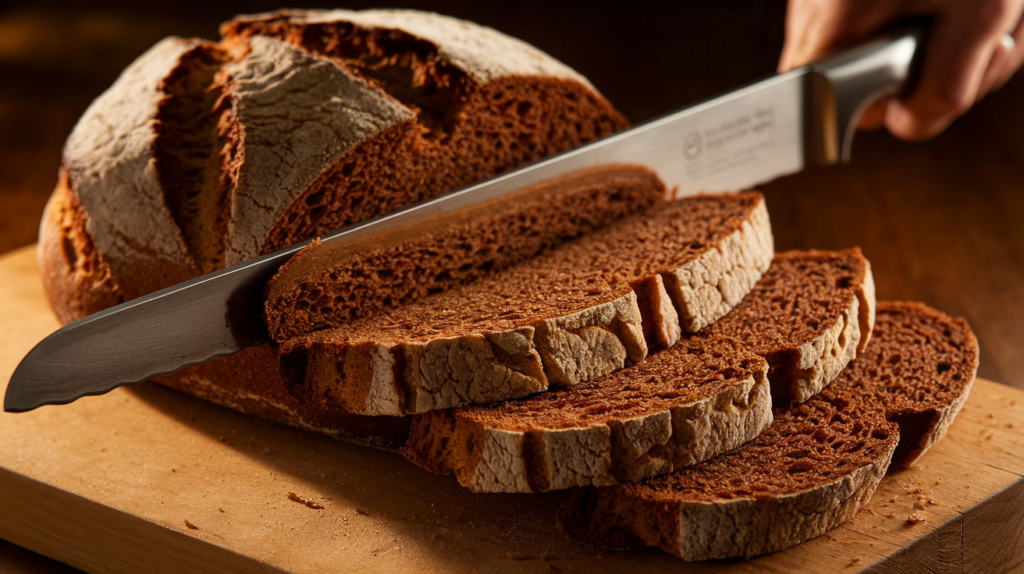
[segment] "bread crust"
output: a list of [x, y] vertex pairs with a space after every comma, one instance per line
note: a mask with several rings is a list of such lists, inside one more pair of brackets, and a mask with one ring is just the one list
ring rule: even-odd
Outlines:
[[762, 432], [772, 421], [770, 393], [766, 378], [767, 364], [758, 358], [754, 372], [746, 378], [692, 402], [681, 400], [668, 408], [633, 417], [584, 426], [515, 430], [480, 422], [457, 411], [437, 411], [414, 417], [409, 442], [401, 451], [412, 461], [435, 472], [454, 473], [460, 483], [474, 492], [542, 492], [587, 485], [608, 485], [642, 480], [702, 461], [742, 445]]
[[[828, 483], [785, 495], [712, 501], [663, 501], [655, 498], [619, 499], [604, 496], [602, 491], [577, 492], [571, 505], [562, 506], [558, 520], [563, 530], [584, 543], [623, 548], [646, 545], [656, 546], [687, 561], [693, 561], [754, 556], [782, 550], [816, 537], [850, 520], [871, 498], [889, 466], [896, 444], [894, 439], [876, 460]], [[626, 532], [616, 532], [613, 538], [600, 524], [629, 524]], [[581, 504], [589, 505], [590, 511], [580, 513], [575, 507]], [[590, 532], [600, 531], [604, 539], [595, 540]], [[591, 500], [579, 502], [588, 496]]]
[[[684, 332], [695, 333], [724, 316], [746, 296], [770, 265], [774, 254], [774, 243], [766, 204], [762, 198], [749, 217], [736, 232], [732, 233], [719, 244], [701, 254], [697, 259], [663, 276], [665, 289], [674, 303], [678, 313], [679, 327]], [[657, 331], [671, 333], [676, 330], [671, 325], [655, 327]]]
[[126, 298], [112, 275], [109, 267], [101, 252], [97, 249], [86, 226], [87, 215], [77, 196], [69, 184], [67, 172], [60, 170], [57, 187], [46, 204], [41, 222], [39, 240], [37, 248], [37, 259], [42, 277], [43, 287], [51, 306], [60, 322], [65, 324], [80, 318], [124, 302]]

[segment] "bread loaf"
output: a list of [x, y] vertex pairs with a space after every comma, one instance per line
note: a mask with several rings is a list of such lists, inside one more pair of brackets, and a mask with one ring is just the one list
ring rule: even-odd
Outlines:
[[[857, 353], [858, 342], [869, 336], [875, 306], [869, 267], [858, 248], [839, 252], [789, 252], [777, 255], [768, 271], [732, 312], [698, 334], [686, 336], [669, 349], [657, 352], [638, 364], [566, 391], [551, 392], [494, 406], [464, 408], [415, 416], [408, 444], [401, 450], [409, 459], [434, 472], [454, 473], [461, 484], [476, 491], [541, 491], [586, 484], [598, 485], [642, 480], [699, 462], [738, 446], [758, 435], [770, 420], [767, 384], [791, 389], [795, 381], [807, 378], [805, 370], [785, 368], [765, 369], [780, 357], [802, 357], [806, 348], [821, 350], [813, 356], [844, 360]], [[826, 384], [839, 373], [833, 368], [820, 374]], [[750, 355], [771, 357], [751, 362]], [[842, 345], [832, 334], [842, 332]], [[797, 328], [796, 323], [817, 325]]]
[[[763, 199], [757, 192], [695, 197], [659, 205], [501, 272], [461, 287], [282, 344], [284, 373], [293, 395], [314, 405], [341, 407], [354, 413], [396, 415], [500, 401], [532, 394], [554, 385], [573, 386], [642, 360], [648, 352], [640, 317], [657, 322], [656, 330], [677, 333], [693, 330], [719, 318], [741, 300], [767, 268], [772, 256], [772, 238]], [[334, 284], [314, 288], [329, 304], [335, 297]], [[365, 273], [358, 264], [348, 264], [348, 271]], [[638, 302], [659, 304], [641, 309]]]
[[[430, 13], [389, 11], [288, 11], [238, 18], [223, 26], [221, 42], [168, 37], [143, 55], [87, 110], [68, 139], [58, 184], [46, 210], [40, 234], [39, 257], [47, 295], [60, 321], [67, 322], [181, 281], [465, 185], [615, 132], [628, 124], [582, 76], [534, 48], [487, 28]], [[175, 374], [177, 387], [248, 411], [252, 391], [259, 393], [260, 415], [295, 423], [295, 405], [279, 402], [277, 370], [259, 372], [260, 381], [236, 381], [229, 373], [246, 369], [245, 358], [236, 355]], [[318, 421], [337, 419], [326, 413]]]
[[642, 545], [658, 546], [687, 560], [749, 556], [780, 550], [820, 535], [851, 518], [869, 499], [892, 461], [895, 466], [909, 465], [941, 437], [969, 394], [978, 364], [978, 345], [967, 323], [916, 303], [880, 303], [871, 343], [828, 388], [801, 405], [776, 410], [774, 423], [754, 441], [710, 461], [642, 483], [576, 490], [559, 511], [559, 523], [570, 536], [587, 543], [621, 548]]

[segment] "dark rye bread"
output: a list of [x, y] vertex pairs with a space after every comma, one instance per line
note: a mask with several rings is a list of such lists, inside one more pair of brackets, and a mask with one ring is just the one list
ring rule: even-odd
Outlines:
[[503, 269], [630, 215], [647, 209], [664, 198], [664, 186], [655, 174], [642, 166], [603, 166], [563, 177], [510, 194], [500, 200], [420, 224], [413, 235], [406, 233], [373, 239], [373, 244], [332, 249], [330, 245], [313, 245], [292, 257], [269, 281], [266, 293], [265, 314], [271, 337], [280, 341], [370, 316], [386, 308], [397, 307]]
[[749, 295], [727, 316], [700, 332], [702, 338], [726, 338], [768, 360], [773, 405], [777, 407], [809, 399], [833, 380], [859, 352], [863, 351], [869, 341], [875, 314], [875, 290], [870, 264], [858, 247], [840, 251], [791, 251], [776, 254], [771, 266]]
[[[640, 318], [659, 321], [662, 330], [681, 331], [717, 319], [743, 298], [770, 263], [772, 240], [763, 197], [757, 192], [694, 197], [663, 204], [478, 281], [330, 329], [282, 343], [282, 373], [293, 395], [302, 400], [322, 407], [339, 407], [361, 414], [397, 415], [519, 398], [545, 389], [551, 384], [572, 386], [640, 361], [648, 354]], [[658, 308], [639, 309], [639, 300], [663, 302]]]
[[883, 405], [889, 420], [899, 425], [900, 439], [892, 461], [894, 468], [905, 468], [916, 462], [928, 449], [942, 438], [967, 399], [975, 378], [979, 360], [978, 342], [968, 324], [963, 318], [954, 318], [920, 303], [879, 303], [874, 333], [879, 339], [878, 343], [870, 345], [864, 354], [864, 360], [857, 359], [843, 372], [843, 386], [870, 397], [875, 402]]
[[870, 498], [889, 465], [908, 465], [942, 436], [970, 392], [978, 362], [977, 342], [965, 321], [952, 318], [918, 303], [880, 303], [872, 342], [829, 387], [802, 405], [776, 410], [774, 423], [754, 441], [710, 461], [642, 483], [576, 490], [559, 510], [559, 523], [570, 536], [585, 543], [622, 548], [653, 544], [686, 560], [750, 556], [784, 549], [819, 535], [850, 519]]
[[[58, 318], [65, 323], [214, 269], [312, 237], [334, 227], [371, 217], [424, 197], [436, 195], [626, 128], [627, 122], [581, 75], [532, 47], [488, 28], [431, 13], [381, 10], [360, 12], [291, 11], [237, 18], [224, 27], [221, 42], [168, 37], [141, 56], [87, 110], [67, 141], [58, 182], [40, 229], [39, 257], [46, 293]], [[323, 428], [327, 419], [342, 423], [349, 419], [301, 415], [287, 399], [276, 369], [251, 371], [244, 353], [167, 377], [184, 390], [280, 421], [306, 420], [309, 426]], [[218, 389], [190, 387], [198, 376]], [[237, 380], [243, 372], [259, 380]]]
[[499, 406], [438, 411], [414, 419], [409, 441], [402, 451], [410, 460], [434, 472], [455, 473], [460, 483], [475, 492], [540, 492], [592, 484], [598, 485], [640, 480], [695, 463], [737, 447], [758, 435], [772, 420], [766, 361], [748, 352], [711, 350], [684, 342], [649, 357], [641, 363], [564, 392], [543, 393], [522, 401], [509, 401]]
[[[418, 415], [413, 422], [408, 443], [403, 451], [409, 459], [434, 472], [455, 473], [460, 483], [473, 489], [528, 488], [533, 490], [565, 487], [589, 479], [595, 484], [640, 480], [683, 467], [722, 451], [722, 444], [740, 444], [739, 437], [751, 437], [771, 404], [761, 396], [750, 412], [699, 409], [692, 405], [707, 393], [720, 393], [699, 370], [689, 374], [694, 354], [722, 355], [753, 352], [767, 358], [769, 381], [775, 375], [778, 385], [788, 389], [796, 378], [805, 377], [805, 371], [770, 366], [811, 347], [840, 365], [822, 375], [827, 384], [857, 351], [858, 343], [869, 336], [875, 303], [868, 263], [857, 248], [840, 252], [796, 251], [777, 254], [769, 270], [735, 309], [710, 327], [686, 337], [667, 350], [653, 354], [640, 364], [566, 391], [543, 394], [497, 406], [464, 408]], [[598, 469], [589, 476], [563, 478], [555, 454], [538, 458], [536, 446], [563, 436], [606, 436], [606, 447], [578, 443], [572, 456], [579, 461], [574, 467]], [[795, 320], [816, 323], [815, 328], [798, 328], [794, 325], [794, 308], [801, 309]], [[514, 475], [494, 477], [498, 460], [501, 468], [514, 470]], [[648, 397], [673, 398], [671, 410]], [[485, 445], [501, 445], [500, 454], [484, 454]], [[715, 448], [696, 449], [692, 443], [709, 441]], [[727, 434], [731, 441], [715, 442], [707, 437]], [[594, 422], [591, 411], [601, 413], [600, 425]], [[826, 334], [838, 331], [843, 336], [829, 338]]]

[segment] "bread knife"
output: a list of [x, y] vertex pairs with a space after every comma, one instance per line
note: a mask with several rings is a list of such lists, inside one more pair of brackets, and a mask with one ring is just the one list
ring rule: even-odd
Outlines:
[[[368, 246], [396, 231], [408, 235], [418, 223], [458, 218], [459, 212], [556, 177], [600, 165], [629, 163], [646, 165], [657, 172], [674, 198], [705, 192], [744, 190], [808, 167], [848, 161], [857, 121], [865, 106], [878, 97], [906, 89], [917, 61], [926, 27], [918, 26], [892, 31], [863, 45], [788, 72], [780, 73], [592, 143], [450, 193], [336, 231], [322, 238], [324, 248], [343, 251]], [[263, 290], [268, 279], [307, 241], [118, 305], [68, 324], [42, 340], [21, 360], [6, 389], [4, 411], [23, 412], [48, 404], [67, 404], [84, 396], [102, 394], [120, 386], [130, 385], [270, 341], [262, 316]]]

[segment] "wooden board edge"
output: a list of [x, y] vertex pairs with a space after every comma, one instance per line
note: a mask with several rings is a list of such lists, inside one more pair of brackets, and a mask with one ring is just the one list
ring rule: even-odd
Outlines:
[[[19, 518], [0, 521], [0, 538], [80, 569], [92, 572], [195, 572], [206, 571], [258, 573], [279, 573], [283, 571], [251, 558], [60, 489], [0, 467], [0, 516]], [[97, 561], [96, 556], [102, 556], [104, 561]]]

